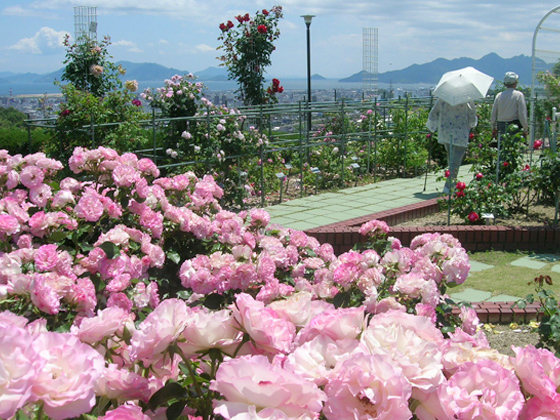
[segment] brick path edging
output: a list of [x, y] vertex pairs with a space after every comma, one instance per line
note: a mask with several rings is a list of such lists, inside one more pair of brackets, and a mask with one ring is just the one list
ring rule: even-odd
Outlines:
[[[539, 312], [540, 304], [538, 303], [529, 304], [523, 309], [513, 306], [516, 302], [493, 302], [485, 301], [483, 302], [472, 303], [472, 306], [475, 310], [479, 318], [482, 323], [501, 324], [509, 324], [513, 322], [520, 324], [526, 324], [532, 321], [540, 321], [542, 317], [542, 313]], [[460, 309], [455, 307], [452, 312], [455, 314], [460, 314]]]
[[426, 233], [447, 233], [456, 237], [467, 251], [485, 251], [489, 250], [508, 251], [520, 251], [553, 252], [560, 250], [560, 227], [511, 227], [495, 225], [472, 225], [400, 227], [391, 225], [432, 214], [439, 210], [438, 198], [423, 202], [347, 220], [306, 230], [307, 234], [314, 237], [321, 243], [329, 243], [333, 246], [335, 254], [339, 255], [352, 249], [355, 244], [363, 242], [365, 238], [358, 232], [360, 226], [370, 220], [376, 219], [385, 221], [390, 227], [390, 235], [399, 239], [404, 246], [409, 246], [412, 239], [417, 236]]
[[[447, 233], [453, 235], [467, 251], [485, 251], [490, 250], [515, 251], [556, 252], [560, 249], [560, 228], [554, 227], [510, 227], [495, 225], [478, 225], [407, 227], [391, 227], [391, 225], [432, 214], [441, 209], [436, 198], [419, 203], [368, 215], [311, 229], [305, 231], [309, 236], [313, 236], [321, 243], [329, 243], [333, 246], [335, 254], [339, 255], [352, 249], [355, 244], [363, 242], [365, 238], [357, 232], [362, 224], [375, 219], [385, 221], [390, 227], [390, 235], [399, 239], [403, 246], [409, 246], [413, 238], [424, 233]], [[481, 302], [472, 304], [476, 311], [481, 322], [506, 324], [511, 322], [524, 323], [539, 319], [539, 304], [528, 305], [524, 310], [513, 306], [514, 302]]]

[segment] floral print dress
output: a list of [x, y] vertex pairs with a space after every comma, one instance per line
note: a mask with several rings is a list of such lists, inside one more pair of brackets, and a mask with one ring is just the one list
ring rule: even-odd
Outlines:
[[451, 143], [455, 146], [467, 148], [470, 129], [476, 127], [478, 121], [475, 108], [474, 102], [471, 102], [452, 106], [446, 102], [438, 99], [429, 114], [426, 126], [432, 132], [438, 131], [438, 143], [447, 144]]

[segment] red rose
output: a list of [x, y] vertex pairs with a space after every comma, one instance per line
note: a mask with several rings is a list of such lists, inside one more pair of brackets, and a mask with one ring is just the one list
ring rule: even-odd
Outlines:
[[456, 197], [464, 197], [465, 195], [464, 191], [462, 190], [460, 190], [456, 192]]
[[244, 21], [248, 21], [247, 22], [250, 20], [250, 17], [249, 13], [246, 13], [244, 16]]
[[230, 29], [234, 27], [234, 25], [232, 21], [228, 21], [227, 24], [227, 28]]
[[263, 9], [262, 11], [263, 15], [267, 16], [269, 13], [266, 9]]
[[62, 111], [60, 115], [64, 117], [69, 115], [72, 112], [68, 109], [66, 109]]
[[470, 133], [469, 135], [469, 139], [471, 140], [474, 139], [474, 133]]
[[279, 79], [273, 78], [272, 80], [272, 84], [275, 86], [279, 86], [280, 84], [280, 83]]
[[240, 15], [239, 15], [235, 17], [238, 21], [239, 23], [243, 23], [244, 21], [244, 17]]
[[281, 86], [279, 86], [277, 90], [278, 93], [282, 93], [284, 90], [285, 89]]
[[268, 30], [267, 26], [265, 25], [258, 25], [257, 30], [259, 33], [263, 34], [267, 32]]
[[448, 170], [446, 170], [444, 174], [445, 178], [448, 178], [450, 175], [450, 171]]
[[456, 189], [461, 190], [459, 191], [463, 191], [466, 187], [466, 184], [463, 182], [458, 182], [456, 185]]
[[427, 135], [426, 133], [426, 138], [429, 139], [431, 139], [432, 136], [429, 132]]
[[227, 24], [221, 23], [219, 26], [220, 30], [223, 32], [227, 31], [228, 29], [226, 25]]
[[510, 166], [510, 163], [506, 161], [504, 162], [503, 163], [503, 167], [507, 167]]
[[535, 150], [539, 150], [541, 147], [543, 143], [541, 140], [535, 140], [533, 145], [533, 149]]
[[479, 180], [483, 178], [485, 176], [480, 172], [479, 171], [476, 175], [476, 179]]
[[479, 220], [479, 215], [475, 212], [473, 211], [469, 213], [468, 218], [471, 223], [473, 223]]

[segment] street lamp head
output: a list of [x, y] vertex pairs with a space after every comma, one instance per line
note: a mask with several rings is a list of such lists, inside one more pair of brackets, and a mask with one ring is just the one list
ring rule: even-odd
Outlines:
[[308, 26], [310, 25], [313, 17], [315, 17], [315, 15], [301, 15], [304, 19], [305, 24]]

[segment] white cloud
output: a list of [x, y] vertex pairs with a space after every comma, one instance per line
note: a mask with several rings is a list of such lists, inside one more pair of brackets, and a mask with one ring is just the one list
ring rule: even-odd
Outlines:
[[31, 54], [51, 54], [60, 52], [64, 47], [63, 43], [65, 36], [69, 34], [64, 31], [57, 31], [48, 27], [43, 27], [32, 37], [19, 40], [16, 44], [8, 47], [8, 49]]
[[134, 53], [142, 53], [143, 51], [142, 49], [138, 47], [136, 43], [130, 41], [122, 40], [121, 40], [116, 42], [112, 43], [112, 46], [124, 48], [126, 51]]
[[200, 52], [215, 52], [216, 50], [216, 48], [205, 44], [200, 44], [195, 46], [195, 49]]

